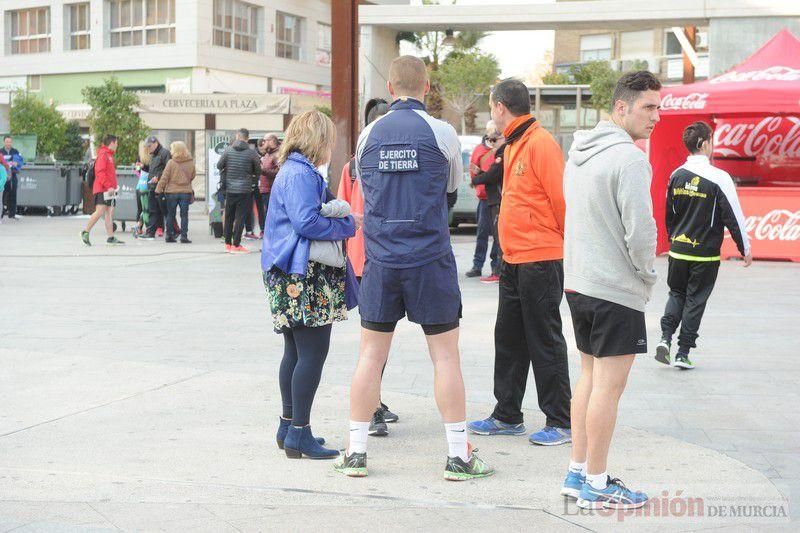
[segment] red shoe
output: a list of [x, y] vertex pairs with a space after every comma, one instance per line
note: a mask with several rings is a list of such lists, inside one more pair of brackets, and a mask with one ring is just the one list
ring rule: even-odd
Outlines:
[[247, 254], [251, 251], [243, 246], [239, 245], [240, 246], [231, 246], [230, 251], [229, 253], [236, 254]]
[[495, 274], [493, 274], [489, 276], [481, 277], [480, 280], [481, 282], [489, 284], [493, 283], [497, 283], [499, 282], [499, 278], [500, 277]]
[[233, 246], [229, 244], [225, 244], [225, 253], [231, 253]]
[[164, 233], [162, 228], [157, 228], [156, 232], [156, 236], [159, 237], [163, 237], [163, 233]]

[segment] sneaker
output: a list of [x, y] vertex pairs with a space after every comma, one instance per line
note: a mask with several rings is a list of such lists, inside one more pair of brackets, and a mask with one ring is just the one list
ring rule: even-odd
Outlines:
[[468, 430], [472, 433], [480, 435], [522, 435], [526, 433], [524, 423], [516, 424], [508, 424], [491, 417], [482, 420], [469, 422], [467, 425]]
[[368, 475], [367, 466], [367, 458], [366, 453], [355, 453], [348, 455], [344, 450], [334, 464], [334, 469], [338, 472], [350, 477], [365, 477]]
[[470, 454], [469, 461], [466, 462], [459, 457], [447, 457], [446, 465], [443, 477], [447, 480], [454, 481], [464, 481], [472, 479], [482, 478], [490, 476], [494, 474], [494, 469], [476, 455], [473, 450]]
[[108, 246], [109, 245], [125, 245], [124, 241], [122, 241], [113, 236], [108, 238], [106, 242]]
[[249, 232], [244, 234], [244, 238], [252, 240], [258, 240], [258, 238], [253, 232]]
[[498, 275], [494, 274], [492, 274], [492, 275], [480, 278], [480, 282], [490, 284], [493, 283], [498, 283], [500, 279]]
[[229, 253], [236, 254], [249, 254], [250, 250], [241, 245], [237, 246], [235, 246], [231, 245], [228, 251]]
[[529, 441], [533, 444], [545, 446], [554, 446], [569, 443], [571, 442], [571, 430], [569, 429], [546, 426], [539, 431], [534, 433], [529, 436]]
[[673, 366], [685, 370], [694, 369], [695, 367], [693, 363], [689, 358], [688, 354], [677, 353]]
[[161, 237], [162, 237], [164, 233], [162, 228], [157, 228], [155, 236], [160, 238]]
[[613, 479], [609, 476], [606, 488], [601, 490], [595, 489], [588, 483], [583, 483], [577, 503], [577, 506], [583, 509], [597, 510], [602, 509], [636, 509], [645, 505], [648, 500], [648, 496], [641, 492], [635, 492], [628, 490], [620, 479]]
[[81, 231], [81, 239], [84, 244], [88, 246], [91, 246], [90, 238], [90, 234], [89, 232], [84, 230], [85, 231]]
[[142, 233], [138, 238], [142, 240], [155, 240], [155, 236], [154, 234], [146, 233]]
[[381, 403], [381, 408], [383, 411], [383, 416], [386, 423], [396, 423], [399, 419], [398, 415], [390, 411], [387, 405]]
[[165, 238], [165, 243], [175, 243], [178, 241], [173, 237], [169, 237]]
[[663, 364], [667, 365], [671, 364], [670, 352], [671, 346], [670, 340], [663, 337], [657, 346], [656, 351], [655, 360]]
[[479, 269], [473, 268], [465, 273], [466, 278], [480, 277], [482, 273]]
[[582, 487], [586, 481], [585, 476], [577, 472], [570, 470], [569, 469], [560, 493], [561, 495], [577, 499], [579, 498]]
[[386, 422], [383, 415], [383, 410], [379, 407], [375, 412], [370, 423], [368, 431], [368, 435], [373, 436], [388, 436], [388, 430]]
[[180, 239], [180, 243], [185, 244], [191, 244], [192, 242], [191, 240], [185, 237], [183, 237]]

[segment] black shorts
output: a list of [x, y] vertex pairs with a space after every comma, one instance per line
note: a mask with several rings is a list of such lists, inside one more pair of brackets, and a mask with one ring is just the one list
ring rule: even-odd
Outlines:
[[116, 200], [112, 199], [108, 200], [104, 199], [104, 193], [98, 193], [94, 195], [94, 201], [95, 205], [115, 206]]
[[647, 353], [647, 338], [645, 316], [643, 312], [615, 303], [573, 292], [567, 292], [566, 297], [571, 313], [577, 346], [581, 352], [598, 357]]

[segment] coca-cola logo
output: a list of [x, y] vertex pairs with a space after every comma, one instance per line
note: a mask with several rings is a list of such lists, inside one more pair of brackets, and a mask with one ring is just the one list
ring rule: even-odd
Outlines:
[[758, 81], [796, 81], [800, 80], [800, 70], [784, 66], [775, 66], [760, 70], [740, 72], [733, 70], [710, 80], [709, 83], [713, 84], [737, 82]]
[[[783, 159], [791, 158], [795, 159], [800, 158], [800, 117], [771, 117], [764, 118], [757, 122], [740, 122], [720, 121], [714, 133], [714, 154], [723, 157], [761, 157], [765, 158], [776, 157]], [[785, 131], [783, 120], [789, 121], [789, 130]]]
[[679, 110], [692, 109], [697, 110], [705, 108], [707, 101], [708, 93], [691, 93], [685, 96], [679, 97], [674, 96], [670, 93], [663, 97], [661, 103], [661, 108], [664, 110]]
[[795, 241], [800, 240], [800, 211], [792, 211], [785, 209], [774, 209], [762, 216], [750, 216], [745, 219], [745, 227], [747, 232], [750, 237], [756, 240], [764, 240]]

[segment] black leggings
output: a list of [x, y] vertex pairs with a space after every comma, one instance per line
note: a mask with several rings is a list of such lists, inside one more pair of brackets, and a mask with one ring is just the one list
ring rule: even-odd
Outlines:
[[291, 419], [294, 426], [304, 426], [309, 424], [311, 407], [320, 381], [322, 371], [329, 349], [332, 325], [314, 327], [297, 327], [283, 331], [285, 346], [284, 355], [280, 365], [279, 377], [283, 408], [282, 418]]

